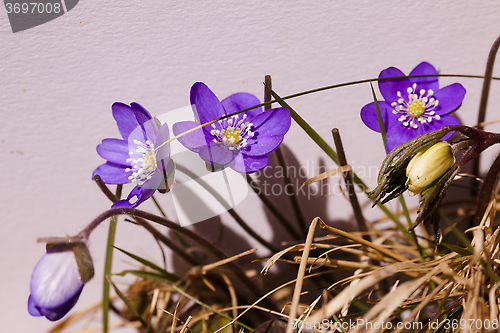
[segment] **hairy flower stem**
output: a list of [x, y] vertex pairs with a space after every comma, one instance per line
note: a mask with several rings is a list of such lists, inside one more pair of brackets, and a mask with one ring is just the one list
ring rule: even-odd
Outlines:
[[[191, 256], [165, 236], [162, 234], [146, 221], [140, 218], [136, 218], [137, 223], [141, 225], [152, 234], [155, 238], [159, 240], [168, 247], [176, 254], [190, 264], [195, 265], [200, 264], [195, 260]], [[106, 185], [102, 181], [98, 174], [94, 178], [97, 185], [113, 204], [120, 199], [112, 193]], [[164, 215], [163, 212], [160, 207], [161, 214]]]
[[[200, 258], [194, 252], [190, 255], [182, 249], [180, 248], [167, 237], [155, 228], [148, 222], [144, 219], [135, 216], [135, 221], [151, 233], [156, 240], [161, 242], [172, 250], [176, 254], [183, 259], [191, 266], [195, 266], [201, 264]], [[115, 202], [119, 200], [102, 181], [98, 175], [96, 175], [95, 180], [98, 186], [109, 199], [113, 202]], [[215, 277], [213, 281], [215, 283], [225, 291], [226, 286], [223, 281]], [[153, 199], [161, 213], [165, 217], [166, 217], [163, 211], [156, 201], [153, 196]], [[178, 236], [179, 240], [185, 243], [185, 241], [175, 230], [173, 233]], [[107, 293], [109, 293], [109, 281], [105, 279], [105, 290], [107, 284]], [[243, 295], [239, 295], [238, 299], [244, 301], [246, 297]], [[109, 303], [109, 308], [113, 309], [114, 307], [112, 303], [108, 301]], [[103, 320], [108, 317], [107, 315], [103, 315]], [[109, 271], [106, 275], [110, 274], [111, 265]]]
[[[191, 239], [201, 245], [210, 253], [211, 253], [220, 259], [226, 259], [227, 257], [223, 252], [204, 238], [190, 230], [186, 229], [175, 223], [165, 218], [143, 211], [131, 208], [114, 208], [104, 212], [94, 219], [88, 226], [75, 236], [75, 238], [83, 238], [87, 239], [92, 231], [101, 223], [112, 216], [123, 215], [128, 215], [135, 218], [140, 218], [157, 223]], [[230, 262], [226, 264], [228, 268], [232, 270], [235, 275], [241, 280], [256, 297], [260, 297], [260, 290], [245, 274], [242, 270], [233, 263]], [[267, 299], [266, 300], [267, 305], [273, 308], [277, 307]]]

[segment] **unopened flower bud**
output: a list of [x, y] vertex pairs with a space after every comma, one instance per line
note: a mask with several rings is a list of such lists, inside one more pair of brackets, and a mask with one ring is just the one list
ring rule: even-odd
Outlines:
[[92, 278], [94, 271], [91, 256], [85, 243], [78, 243], [74, 244], [65, 243], [47, 245], [47, 252], [40, 260], [36, 266], [31, 277], [30, 290], [31, 293], [28, 300], [28, 310], [31, 315], [36, 316], [43, 316], [52, 321], [58, 320], [64, 316], [76, 303], [86, 282]]
[[411, 196], [418, 194], [440, 177], [455, 164], [455, 159], [450, 144], [445, 141], [440, 141], [426, 150], [418, 153], [414, 156], [407, 166], [406, 171], [408, 189]]

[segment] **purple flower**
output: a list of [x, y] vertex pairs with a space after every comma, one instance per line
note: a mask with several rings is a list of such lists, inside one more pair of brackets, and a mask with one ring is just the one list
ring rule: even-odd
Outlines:
[[[185, 147], [194, 152], [198, 153], [203, 160], [217, 167], [227, 166], [240, 173], [251, 173], [263, 169], [268, 163], [267, 155], [280, 145], [291, 124], [290, 112], [285, 108], [276, 108], [263, 112], [261, 108], [256, 108], [224, 119], [203, 127], [183, 136], [178, 139]], [[261, 104], [256, 96], [246, 93], [237, 93], [230, 96], [221, 102], [205, 84], [198, 82], [191, 87], [191, 102], [196, 121], [186, 121], [173, 124], [173, 134], [178, 135], [195, 127], [246, 108]]]
[[28, 312], [34, 316], [43, 316], [52, 321], [62, 318], [76, 303], [82, 291], [84, 284], [92, 277], [94, 272], [91, 257], [85, 244], [72, 245], [60, 244], [50, 248], [37, 264], [31, 276], [30, 293], [28, 301]]
[[170, 157], [170, 143], [164, 144], [169, 138], [169, 130], [167, 124], [160, 127], [146, 109], [134, 102], [129, 106], [119, 102], [112, 104], [112, 113], [123, 139], [105, 139], [97, 147], [97, 153], [108, 161], [98, 167], [93, 173], [93, 177], [98, 174], [105, 184], [121, 184], [132, 183], [137, 185], [129, 194], [126, 200], [117, 201], [112, 207], [128, 207], [135, 208], [141, 203], [150, 198], [157, 189], [164, 194], [171, 187], [175, 166]]
[[[386, 149], [389, 153], [397, 146], [420, 135], [440, 128], [446, 125], [456, 125], [460, 122], [451, 115], [461, 104], [466, 92], [465, 88], [458, 82], [440, 89], [437, 77], [406, 77], [401, 79], [383, 80], [378, 82], [380, 92], [385, 100], [378, 102], [386, 131]], [[361, 118], [365, 125], [375, 131], [380, 132], [375, 103], [373, 102], [364, 106], [361, 111]], [[428, 75], [437, 74], [436, 70], [430, 63], [422, 62], [411, 71], [410, 75]], [[380, 73], [379, 78], [406, 76], [403, 72], [396, 68], [390, 67]], [[453, 133], [449, 133], [442, 140], [449, 138]]]

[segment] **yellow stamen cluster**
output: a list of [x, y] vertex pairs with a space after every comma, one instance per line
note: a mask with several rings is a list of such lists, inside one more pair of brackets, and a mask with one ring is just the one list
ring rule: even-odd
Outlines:
[[[130, 151], [129, 154], [131, 157], [126, 160], [129, 163], [131, 163], [131, 168], [125, 169], [126, 173], [132, 171], [132, 174], [128, 178], [131, 182], [136, 184], [141, 185], [151, 178], [153, 174], [157, 167], [156, 157], [156, 153], [155, 148], [153, 143], [148, 140], [144, 143], [140, 142], [140, 141], [136, 139], [132, 142], [138, 147], [134, 151]], [[136, 158], [131, 158], [136, 154], [140, 156]]]
[[414, 129], [418, 129], [418, 123], [422, 124], [431, 123], [433, 119], [440, 120], [440, 116], [435, 114], [435, 110], [439, 103], [438, 100], [433, 97], [434, 92], [430, 90], [421, 89], [418, 95], [416, 94], [417, 90], [417, 84], [415, 83], [407, 89], [408, 97], [408, 102], [403, 98], [401, 91], [397, 91], [398, 101], [391, 104], [394, 109], [392, 114], [403, 114], [397, 119], [406, 127], [410, 126]]
[[220, 121], [217, 121], [221, 129], [220, 129], [213, 123], [211, 133], [214, 137], [213, 142], [225, 144], [230, 150], [241, 149], [247, 145], [247, 139], [254, 136], [254, 133], [250, 130], [253, 124], [245, 121], [247, 117], [245, 113], [240, 121], [238, 114]]

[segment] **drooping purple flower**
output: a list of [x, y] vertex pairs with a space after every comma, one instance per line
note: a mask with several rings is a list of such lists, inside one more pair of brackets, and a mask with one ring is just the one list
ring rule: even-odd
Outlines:
[[[378, 101], [386, 133], [386, 149], [389, 153], [397, 146], [420, 135], [440, 128], [447, 125], [456, 125], [460, 122], [451, 115], [461, 104], [466, 92], [465, 88], [458, 82], [439, 89], [438, 77], [404, 77], [406, 78], [382, 80], [378, 82], [379, 89], [385, 101]], [[364, 106], [361, 111], [361, 118], [365, 125], [375, 131], [380, 132], [375, 103], [373, 102]], [[422, 62], [411, 71], [410, 75], [430, 75], [437, 74], [436, 70], [430, 63]], [[396, 68], [390, 67], [380, 73], [379, 78], [406, 76], [403, 72]], [[453, 134], [451, 132], [442, 139], [445, 140]]]
[[85, 283], [92, 278], [94, 272], [91, 258], [86, 245], [82, 244], [73, 245], [59, 244], [50, 248], [37, 264], [31, 276], [30, 291], [30, 295], [28, 301], [28, 312], [34, 316], [43, 316], [52, 321], [58, 320], [68, 313], [68, 312], [76, 303], [81, 293]]
[[[227, 166], [240, 173], [251, 173], [262, 169], [268, 165], [268, 159], [267, 154], [275, 150], [281, 143], [291, 124], [291, 118], [289, 110], [285, 108], [276, 108], [263, 112], [261, 108], [257, 108], [223, 119], [187, 134], [178, 139], [185, 147], [194, 152], [198, 153], [203, 160], [217, 167]], [[197, 126], [241, 110], [260, 104], [256, 96], [246, 93], [237, 93], [228, 97], [221, 102], [204, 83], [198, 82], [191, 87], [191, 102], [196, 121], [186, 121], [173, 124], [173, 131], [176, 136]]]
[[122, 184], [133, 183], [137, 186], [131, 191], [126, 199], [116, 202], [112, 207], [125, 207], [134, 208], [152, 196], [157, 189], [164, 193], [169, 189], [173, 180], [173, 175], [175, 168], [174, 162], [170, 158], [170, 143], [164, 144], [169, 138], [169, 131], [167, 123], [160, 127], [148, 112], [139, 104], [132, 102], [130, 106], [117, 102], [112, 105], [112, 113], [123, 139], [105, 139], [97, 147], [97, 153], [108, 161], [98, 167], [93, 173], [93, 177], [98, 174], [105, 184]]

